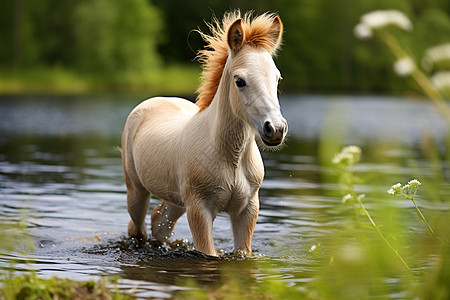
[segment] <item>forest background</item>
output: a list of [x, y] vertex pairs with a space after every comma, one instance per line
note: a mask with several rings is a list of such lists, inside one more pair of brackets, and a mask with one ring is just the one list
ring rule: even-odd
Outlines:
[[285, 93], [379, 93], [392, 94], [408, 91], [412, 94], [416, 94], [414, 82], [397, 77], [392, 70], [394, 58], [378, 39], [359, 40], [354, 37], [353, 30], [362, 14], [379, 9], [398, 9], [408, 15], [415, 27], [412, 32], [398, 32], [399, 41], [411, 51], [410, 55], [419, 61], [427, 48], [448, 41], [450, 34], [450, 2], [446, 0], [251, 0], [244, 1], [200, 0], [193, 1], [176, 0], [1, 0], [0, 5], [0, 93], [84, 93], [107, 92], [136, 92], [150, 94], [168, 94], [193, 95], [198, 84], [200, 65], [195, 61], [196, 51], [205, 46], [196, 30], [209, 31], [204, 21], [210, 21], [215, 16], [220, 19], [225, 11], [237, 8], [244, 12], [252, 9], [257, 14], [269, 11], [278, 12], [285, 26], [284, 46], [275, 60], [284, 78], [279, 88]]

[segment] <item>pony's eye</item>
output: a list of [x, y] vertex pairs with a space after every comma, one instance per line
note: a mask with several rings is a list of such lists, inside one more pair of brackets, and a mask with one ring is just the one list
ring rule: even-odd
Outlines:
[[246, 86], [246, 82], [242, 79], [238, 77], [235, 77], [235, 81], [236, 85], [238, 88], [242, 88]]

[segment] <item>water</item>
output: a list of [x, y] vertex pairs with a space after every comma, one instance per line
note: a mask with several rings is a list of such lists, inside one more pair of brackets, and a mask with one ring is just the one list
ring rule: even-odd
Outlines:
[[[43, 276], [56, 276], [80, 280], [112, 275], [120, 277], [119, 288], [126, 290], [136, 288], [136, 296], [144, 298], [169, 298], [183, 288], [182, 281], [192, 277], [204, 286], [212, 285], [230, 271], [251, 274], [257, 280], [271, 275], [261, 265], [261, 261], [275, 266], [280, 275], [288, 284], [306, 287], [314, 278], [314, 274], [328, 257], [312, 252], [342, 228], [351, 211], [340, 203], [339, 187], [329, 166], [323, 163], [340, 144], [357, 144], [363, 148], [363, 160], [356, 170], [359, 175], [377, 179], [375, 184], [363, 183], [357, 186], [358, 192], [378, 195], [395, 183], [420, 176], [422, 181], [433, 181], [440, 186], [437, 198], [444, 199], [450, 194], [448, 163], [441, 166], [444, 180], [436, 181], [436, 168], [426, 156], [435, 148], [444, 149], [445, 124], [432, 105], [426, 102], [394, 98], [359, 96], [338, 97], [305, 95], [281, 97], [281, 105], [289, 125], [289, 143], [281, 152], [263, 153], [266, 169], [266, 177], [260, 192], [261, 208], [253, 239], [256, 258], [244, 260], [229, 256], [234, 247], [227, 215], [220, 214], [214, 222], [214, 244], [228, 255], [218, 261], [192, 251], [192, 238], [184, 215], [177, 224], [173, 238], [181, 245], [174, 250], [151, 247], [137, 248], [126, 236], [126, 228], [129, 218], [126, 208], [126, 190], [124, 186], [120, 153], [114, 148], [120, 144], [120, 136], [126, 116], [141, 99], [121, 96], [69, 97], [0, 97], [0, 220], [6, 224], [24, 222], [29, 231], [19, 238], [34, 244], [34, 250], [27, 254], [20, 251], [28, 249], [19, 242], [15, 250], [4, 250], [0, 255], [0, 264], [6, 268], [14, 260], [13, 271], [33, 269]], [[449, 204], [419, 198], [427, 213], [434, 215], [439, 211], [449, 212]], [[426, 228], [411, 217], [403, 219], [402, 223], [409, 231], [426, 233]], [[413, 204], [399, 200], [390, 204], [405, 208], [408, 216], [414, 216]], [[375, 216], [383, 214], [373, 206]], [[158, 203], [151, 199], [151, 208]], [[400, 291], [398, 286], [391, 293]]]

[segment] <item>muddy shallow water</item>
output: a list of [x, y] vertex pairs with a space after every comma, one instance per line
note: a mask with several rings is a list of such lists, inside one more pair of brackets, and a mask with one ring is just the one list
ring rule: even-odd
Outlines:
[[[433, 180], [434, 172], [429, 160], [422, 156], [430, 140], [442, 145], [445, 135], [444, 123], [430, 103], [404, 99], [362, 96], [281, 96], [281, 105], [285, 116], [289, 123], [289, 141], [282, 151], [263, 154], [266, 176], [260, 192], [261, 209], [256, 227], [252, 246], [256, 254], [255, 258], [245, 260], [230, 255], [233, 245], [230, 222], [225, 214], [220, 214], [214, 222], [214, 238], [216, 247], [225, 253], [221, 259], [208, 258], [192, 249], [192, 239], [185, 215], [177, 223], [173, 239], [178, 241], [178, 246], [158, 248], [148, 245], [137, 247], [132, 240], [126, 238], [126, 228], [129, 218], [126, 208], [126, 191], [123, 179], [120, 153], [114, 148], [120, 144], [120, 134], [127, 115], [140, 99], [120, 96], [70, 97], [0, 97], [0, 220], [7, 225], [23, 221], [28, 229], [25, 235], [21, 235], [15, 250], [0, 252], [0, 265], [17, 271], [33, 269], [43, 276], [57, 276], [80, 280], [112, 275], [120, 277], [119, 288], [127, 290], [135, 287], [136, 296], [146, 298], [168, 298], [181, 289], [186, 278], [192, 278], [205, 285], [220, 281], [226, 271], [251, 274], [256, 279], [271, 275], [261, 266], [261, 262], [275, 266], [281, 278], [292, 285], [307, 286], [324, 259], [309, 251], [326, 242], [340, 227], [349, 214], [340, 202], [339, 187], [333, 179], [333, 171], [324, 160], [329, 159], [335, 145], [357, 144], [363, 148], [363, 160], [356, 170], [362, 176], [369, 174], [377, 179], [376, 184], [359, 184], [358, 191], [366, 193], [384, 191], [396, 182], [408, 180], [419, 175], [422, 180]], [[421, 203], [427, 212], [450, 209], [447, 205], [422, 199]], [[403, 225], [411, 231], [426, 231], [420, 222], [412, 222], [410, 218], [404, 218]], [[391, 205], [404, 207], [409, 215], [415, 214], [412, 204], [402, 200], [395, 200]], [[448, 180], [440, 184], [440, 196], [445, 199], [450, 193]], [[35, 249], [23, 255], [26, 242], [31, 242]], [[448, 179], [449, 167], [444, 164], [443, 174]], [[159, 202], [155, 199], [151, 199], [151, 208]]]

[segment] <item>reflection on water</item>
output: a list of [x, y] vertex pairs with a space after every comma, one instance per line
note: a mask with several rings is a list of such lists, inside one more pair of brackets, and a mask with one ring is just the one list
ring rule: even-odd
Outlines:
[[[169, 298], [186, 278], [195, 278], [203, 285], [214, 284], [228, 272], [245, 272], [252, 281], [268, 275], [258, 262], [263, 261], [276, 265], [282, 277], [293, 284], [306, 284], [312, 280], [312, 273], [324, 260], [311, 254], [310, 249], [322, 243], [346, 224], [342, 220], [353, 212], [340, 204], [339, 188], [333, 179], [334, 173], [321, 161], [326, 153], [320, 135], [334, 133], [330, 136], [342, 144], [355, 143], [363, 147], [363, 161], [355, 171], [363, 177], [375, 178], [378, 185], [358, 184], [358, 191], [378, 195], [396, 182], [408, 180], [419, 173], [425, 181], [433, 181], [434, 171], [430, 162], [420, 156], [429, 140], [443, 141], [445, 125], [431, 106], [423, 102], [371, 97], [284, 96], [280, 101], [290, 129], [288, 146], [280, 152], [263, 154], [266, 168], [266, 177], [260, 193], [261, 208], [252, 244], [257, 258], [244, 260], [227, 256], [219, 260], [203, 257], [194, 251], [169, 251], [150, 247], [138, 248], [131, 246], [125, 237], [128, 220], [120, 154], [115, 148], [120, 142], [120, 135], [126, 116], [136, 104], [120, 97], [59, 98], [55, 97], [4, 97], [0, 99], [0, 218], [3, 223], [12, 224], [21, 221], [24, 214], [35, 249], [30, 255], [21, 255], [20, 249], [0, 254], [0, 266], [9, 266], [10, 261], [15, 260], [14, 270], [33, 269], [46, 276], [56, 275], [84, 281], [87, 276], [118, 275], [121, 279], [120, 288], [127, 289], [137, 286], [138, 297]], [[229, 254], [233, 248], [230, 224], [226, 215], [220, 214], [214, 224], [215, 246]], [[192, 241], [185, 215], [177, 224], [173, 239]], [[404, 218], [405, 226], [413, 231], [425, 230], [420, 223]], [[410, 215], [415, 215], [410, 203], [399, 200], [389, 204], [405, 207]], [[448, 183], [442, 182], [439, 197], [448, 197], [450, 190]], [[423, 204], [428, 211], [437, 211], [437, 204], [432, 201]], [[439, 203], [439, 210], [449, 210], [448, 204]], [[189, 249], [192, 243], [183, 241], [184, 248]], [[448, 166], [443, 165], [443, 172], [448, 174]], [[374, 216], [383, 213], [374, 208]], [[152, 208], [158, 201], [152, 199]]]

